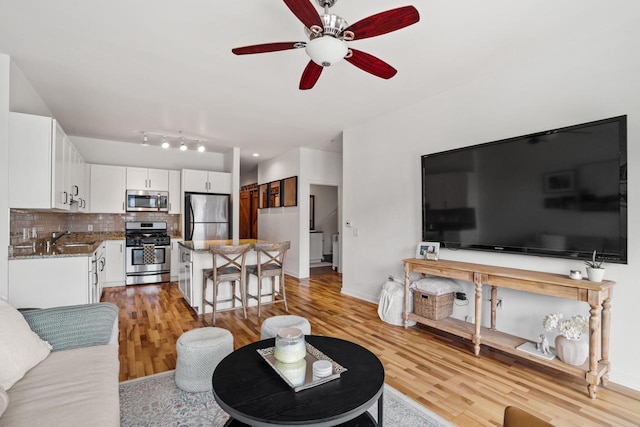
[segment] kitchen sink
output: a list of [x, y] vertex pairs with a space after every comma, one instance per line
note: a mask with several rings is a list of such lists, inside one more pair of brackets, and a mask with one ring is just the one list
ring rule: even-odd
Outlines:
[[57, 244], [57, 246], [64, 247], [89, 247], [95, 245], [96, 241], [92, 241], [90, 242], [67, 242], [59, 244]]

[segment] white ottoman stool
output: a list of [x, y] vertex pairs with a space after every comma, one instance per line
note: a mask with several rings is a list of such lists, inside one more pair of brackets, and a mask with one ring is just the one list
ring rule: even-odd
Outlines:
[[233, 351], [233, 336], [227, 329], [213, 327], [204, 327], [185, 332], [179, 338], [176, 343], [177, 355], [177, 362], [175, 376], [176, 385], [181, 389], [188, 392], [197, 392], [211, 390], [213, 372], [220, 361]]
[[307, 335], [311, 335], [311, 327], [309, 321], [304, 317], [293, 315], [282, 315], [280, 316], [273, 316], [264, 320], [261, 326], [261, 339], [274, 338], [280, 329], [292, 327], [298, 328], [302, 330], [303, 334]]

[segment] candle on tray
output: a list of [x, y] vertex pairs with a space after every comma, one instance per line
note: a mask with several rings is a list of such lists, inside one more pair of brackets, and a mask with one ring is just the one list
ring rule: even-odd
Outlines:
[[274, 356], [277, 361], [284, 363], [293, 363], [304, 359], [306, 355], [306, 347], [304, 335], [299, 328], [284, 328], [279, 331], [275, 339], [275, 345]]

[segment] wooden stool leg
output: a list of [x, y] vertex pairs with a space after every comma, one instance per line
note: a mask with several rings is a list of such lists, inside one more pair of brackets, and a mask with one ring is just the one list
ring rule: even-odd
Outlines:
[[288, 308], [287, 304], [285, 286], [284, 279], [284, 275], [283, 273], [280, 277], [280, 288], [284, 303], [285, 307], [285, 311], [288, 312]]
[[243, 307], [244, 317], [245, 321], [247, 319], [246, 302], [245, 286], [244, 275], [241, 275], [239, 280], [240, 284], [240, 296], [242, 307]]
[[219, 283], [215, 282], [213, 284], [213, 302], [212, 321], [212, 325], [215, 326], [216, 318], [217, 303], [218, 289]]
[[261, 315], [261, 293], [262, 283], [261, 276], [257, 275], [258, 281], [258, 286], [257, 290], [258, 300], [258, 317], [262, 316]]
[[203, 322], [206, 326], [205, 306], [206, 308], [205, 300], [206, 302], [206, 292], [207, 280], [206, 275], [203, 271], [202, 284], [202, 314]]

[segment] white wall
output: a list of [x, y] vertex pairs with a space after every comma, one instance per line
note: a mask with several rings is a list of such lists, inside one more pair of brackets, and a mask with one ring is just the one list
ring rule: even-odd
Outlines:
[[[285, 267], [286, 273], [299, 278], [300, 270], [300, 213], [301, 205], [294, 207], [266, 208], [258, 210], [258, 239], [274, 242], [291, 241], [291, 246], [288, 252]], [[266, 183], [293, 176], [300, 176], [300, 150], [293, 150], [275, 158], [265, 161], [258, 166], [258, 184]], [[298, 183], [298, 202], [300, 202], [300, 177]]]
[[8, 257], [9, 235], [8, 179], [8, 168], [9, 164], [8, 153], [8, 127], [10, 95], [10, 57], [6, 55], [0, 54], [0, 224], [4, 224], [0, 228], [0, 297], [8, 300]]
[[293, 176], [298, 176], [298, 207], [260, 209], [258, 221], [258, 238], [271, 241], [291, 241], [291, 249], [287, 256], [286, 270], [288, 274], [301, 278], [309, 277], [309, 206], [310, 184], [317, 184], [341, 186], [342, 182], [342, 153], [328, 152], [303, 148], [291, 151], [275, 158], [261, 163], [258, 167], [258, 183], [261, 184]]
[[[610, 356], [612, 363], [611, 381], [640, 390], [640, 373], [636, 367], [640, 356], [640, 341], [629, 327], [637, 327], [637, 303], [640, 299], [635, 267], [640, 266], [640, 230], [633, 201], [640, 199], [640, 186], [634, 185], [636, 169], [640, 169], [640, 150], [637, 143], [640, 132], [640, 104], [637, 87], [637, 71], [640, 67], [639, 45], [640, 29], [630, 18], [635, 14], [629, 14], [629, 20], [620, 22], [616, 32], [595, 33], [579, 42], [559, 40], [555, 49], [486, 78], [473, 81], [415, 105], [344, 131], [344, 173], [343, 222], [352, 220], [354, 229], [343, 227], [343, 292], [376, 302], [382, 285], [389, 273], [402, 277], [402, 258], [413, 257], [416, 244], [421, 238], [421, 201], [420, 156], [426, 154], [624, 114], [628, 114], [629, 210], [629, 265], [608, 265], [607, 278], [616, 281], [612, 303], [612, 326]], [[505, 306], [498, 314], [498, 329], [532, 339], [542, 332], [541, 319], [545, 314], [555, 311], [586, 314], [588, 305], [545, 296], [500, 290]], [[576, 261], [480, 252], [442, 250], [441, 258], [560, 273], [585, 266]], [[473, 308], [455, 307], [454, 316], [461, 318]], [[484, 313], [488, 312], [488, 295], [484, 295]], [[472, 295], [471, 286], [466, 286], [468, 295]], [[353, 235], [353, 229], [358, 230], [358, 238]]]
[[[129, 166], [155, 168], [175, 170], [188, 169], [231, 172], [231, 167], [229, 163], [229, 170], [225, 170], [225, 154], [209, 152], [200, 153], [193, 150], [181, 151], [177, 148], [164, 149], [160, 147], [148, 146], [126, 142], [70, 136], [70, 139], [87, 163], [121, 166]], [[64, 129], [64, 123], [61, 124]]]

